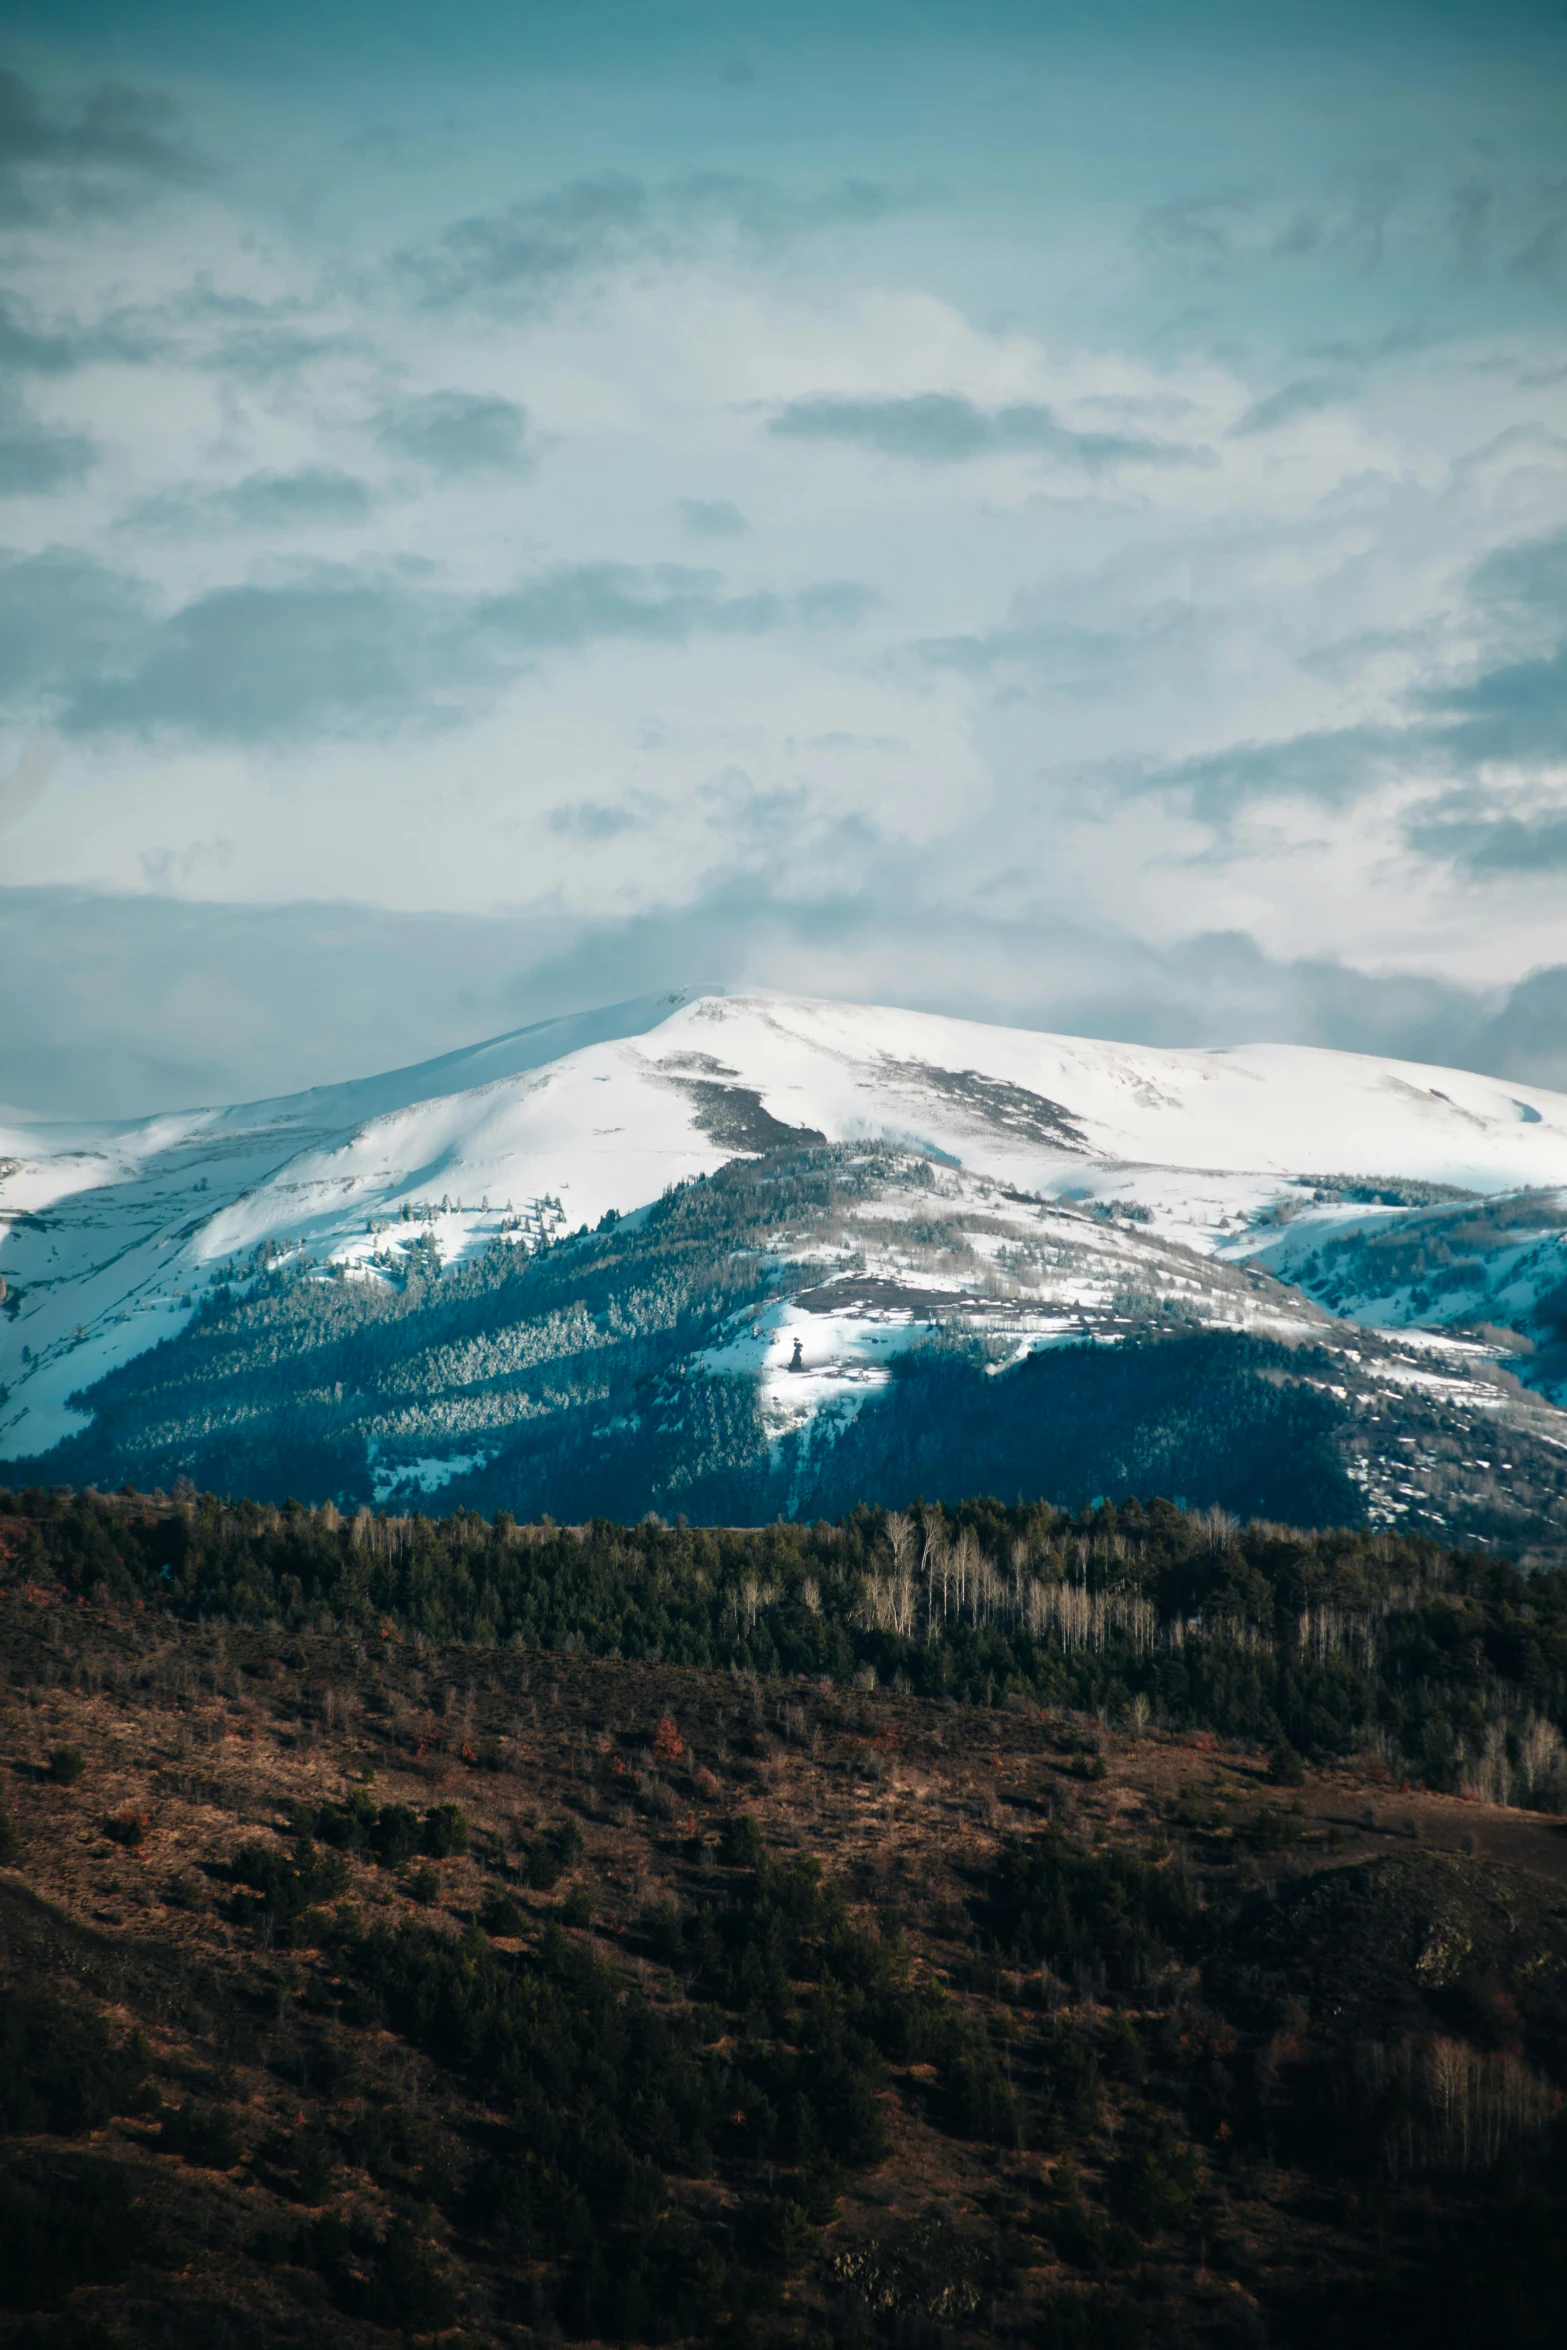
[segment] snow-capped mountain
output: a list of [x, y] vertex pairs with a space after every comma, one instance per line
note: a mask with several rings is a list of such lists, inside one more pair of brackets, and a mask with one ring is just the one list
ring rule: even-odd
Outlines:
[[[1180, 1052], [1070, 1039], [895, 1010], [772, 995], [655, 998], [514, 1034], [406, 1071], [243, 1108], [190, 1112], [109, 1128], [18, 1127], [0, 1136], [5, 1311], [0, 1317], [0, 1457], [69, 1478], [125, 1465], [176, 1466], [183, 1442], [210, 1475], [239, 1393], [197, 1437], [187, 1399], [153, 1438], [146, 1398], [168, 1383], [171, 1339], [211, 1348], [218, 1326], [286, 1290], [316, 1316], [377, 1329], [380, 1367], [363, 1391], [332, 1380], [344, 1495], [387, 1500], [427, 1491], [500, 1493], [518, 1431], [593, 1402], [608, 1450], [649, 1419], [604, 1381], [605, 1330], [653, 1329], [662, 1308], [628, 1302], [668, 1234], [667, 1195], [733, 1166], [814, 1168], [837, 1189], [779, 1214], [747, 1192], [747, 1296], [711, 1299], [661, 1365], [751, 1400], [774, 1470], [790, 1440], [788, 1507], [800, 1502], [800, 1477], [886, 1389], [900, 1357], [961, 1337], [985, 1349], [989, 1377], [1087, 1337], [1140, 1347], [1206, 1331], [1333, 1357], [1346, 1375], [1317, 1381], [1346, 1408], [1345, 1469], [1373, 1516], [1449, 1519], [1442, 1447], [1455, 1441], [1474, 1493], [1504, 1486], [1497, 1415], [1547, 1470], [1567, 1421], [1553, 1406], [1567, 1345], [1567, 1096], [1471, 1074], [1292, 1046]], [[406, 1367], [461, 1298], [486, 1329], [478, 1358], [421, 1373], [421, 1398], [404, 1393]], [[1402, 1444], [1375, 1402], [1438, 1395], [1469, 1433]], [[542, 1331], [572, 1309], [568, 1236], [582, 1232], [581, 1287], [603, 1289], [610, 1240], [624, 1296], [594, 1309], [593, 1329]], [[261, 1341], [235, 1329], [224, 1375], [232, 1384]], [[140, 1453], [107, 1443], [137, 1396]], [[489, 1294], [531, 1265], [534, 1291]]]

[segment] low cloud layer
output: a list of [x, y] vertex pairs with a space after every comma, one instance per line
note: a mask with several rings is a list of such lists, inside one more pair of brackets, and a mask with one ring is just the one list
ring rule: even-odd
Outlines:
[[[1460, 1065], [1567, 1090], [1567, 964], [1538, 972], [1510, 989], [1477, 990], [1420, 979], [1378, 977], [1335, 962], [1272, 960], [1246, 936], [1207, 936], [1169, 953], [1056, 916], [1054, 952], [1041, 963], [1025, 934], [1001, 928], [975, 958], [966, 919], [936, 903], [890, 912], [853, 894], [803, 907], [749, 885], [721, 887], [681, 913], [610, 926], [564, 920], [397, 914], [338, 902], [259, 907], [49, 891], [13, 893], [0, 939], [0, 1001], [30, 1003], [31, 1019], [0, 1034], [0, 1104], [47, 1116], [131, 1116], [212, 1101], [250, 1099], [415, 1061], [539, 1019], [669, 986], [727, 985], [888, 1001], [1051, 1030], [1178, 1046], [1229, 1045], [1266, 1038]], [[587, 842], [625, 829], [622, 809], [564, 811], [563, 827]]]

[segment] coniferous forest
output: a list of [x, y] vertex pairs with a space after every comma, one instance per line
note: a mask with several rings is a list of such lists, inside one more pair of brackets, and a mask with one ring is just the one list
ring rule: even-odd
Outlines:
[[1065, 1512], [985, 1501], [753, 1529], [441, 1518], [39, 1489], [0, 1496], [7, 1699], [0, 1776], [0, 2339], [38, 2344], [694, 2342], [783, 2350], [875, 2350], [875, 2345], [1480, 2342], [1555, 2340], [1567, 2237], [1567, 1596], [1562, 1577], [1383, 1533], [1304, 1531], [1151, 1501]]
[[[503, 1240], [443, 1267], [429, 1226], [413, 1217], [379, 1239], [367, 1278], [270, 1240], [219, 1266], [179, 1330], [72, 1392], [80, 1426], [8, 1475], [19, 1484], [154, 1488], [192, 1483], [281, 1505], [289, 1497], [404, 1513], [416, 1507], [636, 1521], [651, 1513], [717, 1525], [847, 1516], [860, 1501], [900, 1508], [919, 1493], [954, 1508], [978, 1491], [1069, 1505], [1155, 1493], [1306, 1527], [1403, 1525], [1500, 1554], [1559, 1564], [1567, 1554], [1567, 1470], [1550, 1411], [1518, 1389], [1469, 1394], [1440, 1355], [1404, 1362], [1392, 1338], [1302, 1306], [1302, 1292], [1183, 1250], [1154, 1270], [1112, 1269], [1099, 1253], [1118, 1219], [1043, 1201], [998, 1259], [984, 1209], [942, 1192], [947, 1175], [913, 1150], [813, 1146], [772, 1149], [671, 1189], [644, 1209], [524, 1250]], [[900, 1268], [893, 1301], [908, 1325], [875, 1382], [840, 1384], [831, 1402], [793, 1426], [770, 1419], [756, 1341], [786, 1309], [808, 1333], [816, 1314], [851, 1305], [862, 1280], [887, 1304], [883, 1257]], [[1039, 1279], [1098, 1294], [1072, 1341], [1019, 1350], [1014, 1307], [1040, 1308]]]
[[1522, 1574], [1503, 1560], [1384, 1533], [1302, 1530], [1154, 1501], [1065, 1512], [986, 1500], [752, 1529], [595, 1521], [570, 1527], [460, 1511], [445, 1518], [230, 1502], [192, 1492], [157, 1497], [0, 1491], [6, 1575], [59, 1588], [77, 1602], [152, 1608], [165, 1618], [402, 1637], [830, 1682], [968, 1704], [1078, 1709], [1120, 1720], [1131, 1708], [1180, 1728], [1290, 1745], [1327, 1760], [1376, 1751], [1399, 1775], [1440, 1790], [1555, 1786], [1567, 1722], [1567, 1573]]

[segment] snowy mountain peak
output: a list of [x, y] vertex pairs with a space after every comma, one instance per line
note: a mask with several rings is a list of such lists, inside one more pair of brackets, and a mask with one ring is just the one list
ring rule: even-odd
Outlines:
[[[993, 1290], [1037, 1241], [1040, 1217], [1098, 1218], [1094, 1245], [1117, 1256], [1110, 1282], [1131, 1280], [1138, 1251], [1180, 1249], [1198, 1266], [1250, 1261], [1336, 1312], [1391, 1325], [1521, 1320], [1564, 1279], [1559, 1191], [1567, 1185], [1567, 1097], [1470, 1073], [1297, 1046], [1172, 1050], [1062, 1037], [915, 1012], [774, 994], [658, 996], [526, 1029], [415, 1067], [278, 1100], [99, 1128], [15, 1128], [0, 1140], [0, 1265], [9, 1289], [0, 1323], [0, 1458], [35, 1457], [90, 1420], [70, 1399], [187, 1323], [206, 1293], [272, 1262], [367, 1284], [396, 1283], [417, 1245], [421, 1266], [454, 1265], [498, 1246], [523, 1250], [645, 1205], [732, 1160], [795, 1145], [889, 1146], [926, 1160], [966, 1214], [995, 1226], [975, 1260]], [[887, 1242], [859, 1246], [857, 1326], [876, 1322], [874, 1281], [893, 1281]], [[812, 1382], [796, 1378], [790, 1410], [808, 1406]], [[1495, 1203], [1523, 1195], [1535, 1206], [1501, 1215]], [[1406, 1238], [1402, 1259], [1384, 1245], [1393, 1223]], [[1446, 1268], [1434, 1294], [1427, 1277], [1433, 1252]], [[881, 1319], [893, 1331], [911, 1321], [901, 1305]], [[1165, 1279], [1149, 1258], [1137, 1278]]]

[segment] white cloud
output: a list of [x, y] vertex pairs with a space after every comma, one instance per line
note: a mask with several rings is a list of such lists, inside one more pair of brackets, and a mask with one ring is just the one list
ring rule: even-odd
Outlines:
[[[1035, 962], [1007, 984], [1035, 1001], [1050, 965], [1022, 910], [1066, 907], [1104, 936], [1133, 932], [1161, 956], [1198, 932], [1243, 929], [1282, 956], [1456, 972], [1478, 985], [1552, 959], [1553, 902], [1499, 833], [1447, 810], [1461, 753], [1458, 709], [1437, 703], [1519, 655], [1508, 653], [1476, 572], [1487, 551], [1567, 524], [1567, 371], [1550, 289], [1506, 263], [1550, 224], [1324, 164], [1317, 183], [1221, 199], [1174, 161], [1138, 160], [1172, 185], [1144, 206], [1088, 188], [1081, 202], [1000, 202], [973, 167], [943, 203], [853, 189], [837, 157], [706, 170], [566, 151], [553, 183], [519, 188], [503, 148], [400, 180], [384, 158], [343, 147], [332, 217], [354, 216], [354, 191], [393, 186], [382, 235], [366, 191], [354, 235], [337, 244], [258, 196], [259, 138], [244, 176], [160, 173], [135, 213], [30, 219], [6, 261], [9, 301], [34, 340], [27, 413], [94, 455], [47, 495], [9, 502], [11, 555], [78, 565], [98, 634], [70, 657], [43, 649], [12, 676], [5, 718], [14, 739], [51, 726], [61, 751], [56, 784], [5, 835], [4, 881], [262, 902], [325, 896], [408, 910], [521, 909], [538, 924], [674, 919], [743, 882], [796, 906], [944, 909], [929, 955], [906, 966], [962, 995], [986, 929]], [[1544, 839], [1560, 778], [1527, 761], [1468, 778]], [[1439, 336], [1418, 313], [1436, 254], [1448, 274]], [[589, 580], [620, 607], [601, 626], [571, 619]]]

